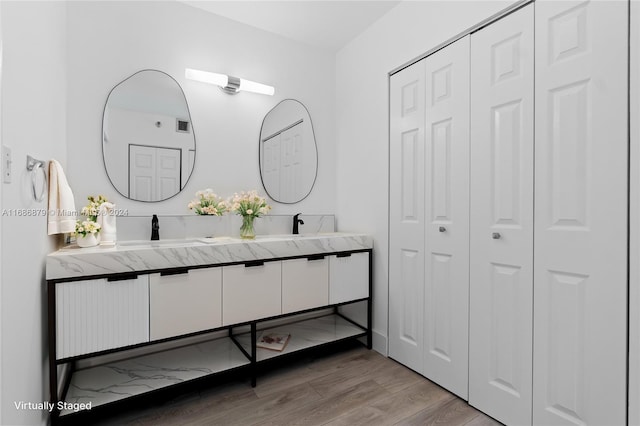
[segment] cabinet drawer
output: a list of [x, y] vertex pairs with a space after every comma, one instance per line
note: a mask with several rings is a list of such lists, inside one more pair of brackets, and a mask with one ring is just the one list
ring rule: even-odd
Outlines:
[[56, 284], [56, 328], [57, 332], [56, 349], [56, 358], [59, 359], [137, 344], [149, 341], [149, 282], [148, 275], [143, 275], [134, 279], [115, 281], [100, 279]]
[[167, 338], [219, 327], [222, 323], [222, 275], [221, 268], [192, 269], [184, 273], [172, 275], [151, 274], [150, 279], [150, 339], [154, 340]]
[[275, 261], [256, 265], [249, 263], [242, 265], [227, 266], [223, 267], [223, 325], [229, 325], [282, 314], [281, 313], [281, 262]]
[[369, 254], [366, 252], [352, 253], [346, 256], [342, 255], [333, 255], [329, 257], [330, 284], [329, 297], [330, 304], [340, 303], [369, 297]]
[[329, 298], [329, 270], [327, 257], [315, 258], [310, 258], [287, 260], [282, 262], [282, 313], [289, 313], [327, 305]]

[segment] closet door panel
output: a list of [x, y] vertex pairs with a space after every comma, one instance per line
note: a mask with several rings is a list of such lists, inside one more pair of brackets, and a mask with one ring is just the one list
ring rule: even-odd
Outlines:
[[426, 71], [426, 211], [425, 236], [426, 245], [425, 274], [425, 376], [466, 400], [468, 392], [468, 342], [469, 238], [469, 36], [459, 40], [425, 59]]
[[425, 171], [424, 120], [425, 115], [424, 80], [424, 60], [393, 75], [390, 82], [390, 259], [389, 356], [418, 372], [423, 373], [424, 329], [424, 245]]
[[523, 425], [531, 423], [533, 294], [533, 189], [534, 39], [534, 12], [532, 4], [473, 34], [471, 40], [471, 71], [474, 78], [471, 90], [471, 147], [470, 320], [469, 403], [504, 423]]
[[627, 237], [628, 144], [627, 139], [627, 2], [560, 1], [536, 3], [536, 96], [535, 209], [534, 382], [533, 414], [534, 424], [577, 425], [622, 424], [626, 423]]

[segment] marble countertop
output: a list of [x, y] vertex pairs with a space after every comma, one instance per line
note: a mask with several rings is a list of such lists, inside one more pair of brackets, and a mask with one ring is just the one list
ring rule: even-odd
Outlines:
[[335, 233], [307, 235], [271, 235], [259, 236], [254, 240], [243, 240], [229, 237], [207, 238], [195, 238], [186, 240], [134, 241], [127, 241], [112, 247], [102, 247], [83, 248], [73, 245], [61, 249], [47, 256], [46, 261], [46, 280], [53, 280], [129, 272], [143, 272], [170, 268], [220, 264], [238, 262], [357, 250], [373, 248], [373, 240], [369, 235], [356, 233]]

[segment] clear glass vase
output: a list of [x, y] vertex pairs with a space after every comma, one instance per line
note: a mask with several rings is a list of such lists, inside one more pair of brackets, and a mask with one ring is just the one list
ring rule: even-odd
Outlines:
[[240, 237], [243, 239], [255, 239], [255, 233], [254, 226], [253, 222], [255, 218], [254, 216], [247, 215], [243, 217], [243, 221], [242, 225], [240, 229]]

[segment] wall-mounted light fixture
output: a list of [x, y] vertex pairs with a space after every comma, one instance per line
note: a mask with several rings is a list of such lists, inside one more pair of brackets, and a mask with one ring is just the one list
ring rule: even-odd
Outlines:
[[275, 91], [274, 87], [244, 79], [226, 75], [187, 68], [185, 71], [185, 77], [188, 79], [202, 82], [217, 85], [226, 93], [231, 94], [236, 94], [240, 91], [248, 91], [273, 96]]

